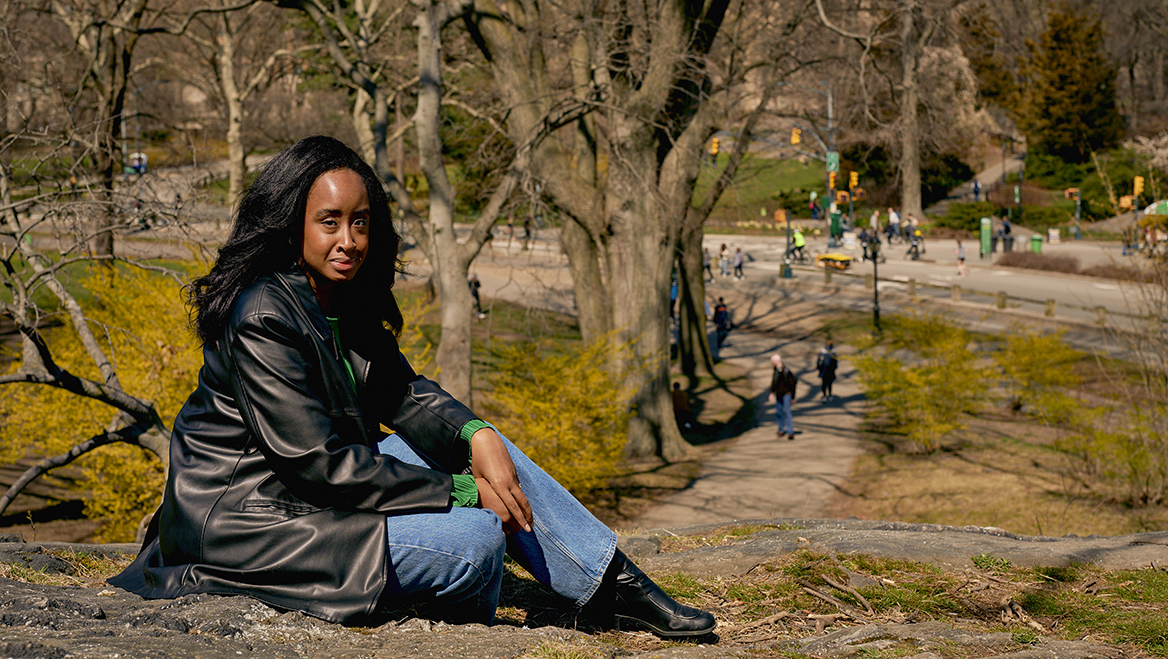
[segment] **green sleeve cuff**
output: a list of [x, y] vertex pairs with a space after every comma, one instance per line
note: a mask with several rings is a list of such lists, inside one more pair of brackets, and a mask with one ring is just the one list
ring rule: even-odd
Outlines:
[[483, 428], [490, 428], [491, 426], [487, 423], [479, 419], [472, 419], [464, 424], [460, 431], [460, 436], [468, 445], [474, 433]]
[[453, 485], [451, 496], [453, 500], [453, 506], [458, 507], [475, 507], [478, 503], [478, 497], [477, 486], [473, 475], [460, 475], [452, 475]]

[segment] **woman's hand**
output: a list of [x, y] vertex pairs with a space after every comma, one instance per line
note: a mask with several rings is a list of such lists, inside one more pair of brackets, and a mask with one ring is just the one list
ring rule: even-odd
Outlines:
[[482, 428], [475, 432], [471, 439], [471, 460], [472, 472], [479, 487], [480, 505], [485, 509], [489, 509], [499, 515], [509, 532], [524, 530], [530, 532], [533, 519], [530, 504], [522, 491], [513, 462], [501, 438], [492, 428]]

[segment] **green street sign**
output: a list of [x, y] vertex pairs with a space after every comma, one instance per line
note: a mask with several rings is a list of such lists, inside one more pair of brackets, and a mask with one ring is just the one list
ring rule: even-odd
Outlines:
[[1014, 200], [1016, 204], [1021, 202], [1020, 186], [1016, 185], [1014, 188]]
[[827, 172], [839, 172], [839, 152], [827, 152]]
[[980, 255], [986, 255], [991, 254], [992, 242], [991, 244], [992, 232], [992, 219], [988, 217], [982, 217], [979, 222], [979, 229]]

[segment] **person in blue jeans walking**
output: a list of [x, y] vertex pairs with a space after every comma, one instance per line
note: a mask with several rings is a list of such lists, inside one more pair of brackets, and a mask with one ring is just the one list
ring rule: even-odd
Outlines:
[[137, 560], [109, 583], [148, 598], [172, 598], [195, 593], [250, 596], [269, 605], [348, 625], [373, 625], [410, 606], [451, 622], [493, 623], [507, 554], [569, 602], [605, 617], [605, 626], [632, 623], [667, 638], [704, 637], [716, 628], [713, 615], [675, 602], [616, 548], [616, 535], [501, 434], [433, 382], [414, 373], [396, 342], [404, 320], [392, 294], [399, 242], [382, 182], [352, 149], [329, 137], [311, 137], [296, 143], [272, 159], [240, 201], [231, 233], [211, 271], [187, 289], [205, 358], [198, 384], [173, 424], [167, 485]]
[[771, 362], [773, 366], [772, 378], [769, 393], [768, 402], [775, 403], [775, 413], [777, 425], [777, 434], [780, 439], [785, 435], [791, 440], [795, 440], [795, 434], [793, 426], [792, 404], [796, 390], [796, 379], [793, 373], [784, 364], [780, 354], [776, 353], [771, 356]]

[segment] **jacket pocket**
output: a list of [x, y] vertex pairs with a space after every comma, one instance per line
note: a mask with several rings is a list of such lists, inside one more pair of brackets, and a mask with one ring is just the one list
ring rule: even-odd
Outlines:
[[291, 494], [275, 476], [271, 475], [266, 478], [239, 503], [239, 509], [244, 512], [267, 513], [290, 518], [318, 512], [326, 509], [306, 502]]

